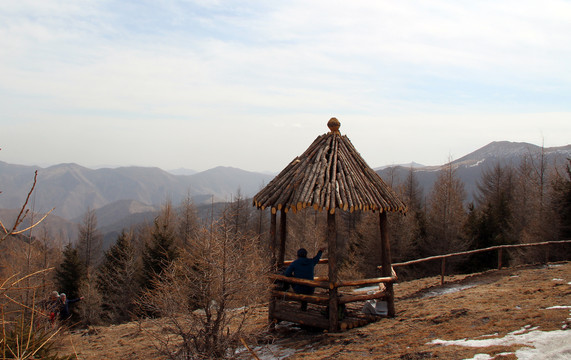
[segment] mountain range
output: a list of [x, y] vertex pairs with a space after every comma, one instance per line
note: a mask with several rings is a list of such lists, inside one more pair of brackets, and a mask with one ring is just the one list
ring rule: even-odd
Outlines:
[[[566, 163], [566, 159], [571, 158], [571, 145], [557, 147], [543, 148], [539, 146], [522, 142], [497, 141], [487, 145], [450, 163], [455, 170], [456, 175], [464, 184], [466, 195], [466, 202], [472, 202], [477, 192], [477, 183], [481, 177], [483, 172], [497, 164], [517, 166], [526, 158], [531, 160], [537, 167], [542, 156], [547, 167], [562, 166]], [[415, 163], [411, 164], [384, 167], [375, 171], [390, 185], [402, 183], [408, 176], [412, 165], [417, 180], [425, 195], [431, 190], [440, 172], [446, 165], [434, 166], [419, 166]]]
[[[121, 229], [153, 218], [160, 207], [167, 199], [176, 205], [189, 195], [199, 208], [199, 213], [205, 214], [212, 204], [230, 201], [238, 194], [245, 198], [251, 197], [273, 178], [271, 174], [246, 171], [230, 167], [219, 167], [196, 173], [182, 169], [176, 171], [178, 175], [153, 167], [131, 167], [91, 169], [75, 164], [60, 164], [44, 168], [11, 164], [0, 162], [0, 220], [9, 223], [7, 219], [15, 218], [17, 209], [21, 207], [33, 183], [34, 173], [37, 169], [37, 184], [29, 205], [35, 213], [44, 213], [55, 207], [45, 224], [53, 223], [63, 237], [74, 238], [77, 226], [88, 208], [96, 210], [99, 226], [104, 233], [115, 233]], [[472, 201], [481, 173], [497, 163], [517, 165], [525, 158], [538, 159], [542, 154], [547, 165], [563, 165], [567, 158], [571, 158], [571, 145], [547, 148], [525, 143], [500, 141], [491, 143], [451, 163], [460, 179], [464, 182], [468, 201]], [[425, 166], [415, 163], [404, 165], [387, 166], [376, 168], [377, 173], [388, 183], [393, 186], [404, 181], [412, 168], [420, 185], [427, 195], [443, 166]]]

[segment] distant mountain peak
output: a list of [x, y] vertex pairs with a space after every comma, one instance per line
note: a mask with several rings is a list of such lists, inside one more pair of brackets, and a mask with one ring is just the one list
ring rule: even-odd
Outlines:
[[176, 169], [168, 170], [169, 173], [175, 175], [182, 175], [184, 176], [189, 175], [193, 175], [197, 173], [198, 173], [198, 171], [181, 167]]
[[374, 167], [374, 171], [377, 171], [382, 170], [386, 168], [393, 167], [415, 168], [421, 168], [426, 166], [421, 164], [420, 164], [413, 161], [412, 162], [404, 164], [399, 164], [387, 165], [375, 168]]

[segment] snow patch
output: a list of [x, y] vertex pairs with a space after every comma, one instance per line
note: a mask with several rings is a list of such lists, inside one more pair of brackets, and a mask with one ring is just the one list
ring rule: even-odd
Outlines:
[[351, 292], [356, 294], [363, 293], [371, 294], [376, 292], [380, 289], [379, 285], [372, 285], [374, 286], [363, 287], [355, 289]]
[[470, 167], [474, 167], [478, 166], [486, 160], [483, 159], [476, 162], [476, 163], [469, 166]]
[[546, 310], [549, 309], [571, 309], [571, 306], [553, 306], [546, 308]]
[[[560, 330], [548, 331], [540, 331], [527, 325], [527, 326], [519, 330], [512, 332], [501, 338], [474, 340], [465, 339], [455, 340], [443, 340], [437, 339], [430, 342], [429, 344], [448, 346], [480, 347], [501, 346], [522, 345], [522, 348], [515, 351], [515, 356], [520, 360], [544, 359], [545, 360], [562, 360], [571, 358], [571, 331]], [[493, 359], [490, 357], [486, 358], [486, 354], [478, 354], [472, 359]]]
[[504, 353], [499, 353], [497, 354], [493, 357], [487, 354], [476, 354], [473, 358], [465, 359], [463, 360], [492, 360], [496, 358], [498, 356], [504, 356], [515, 355], [515, 353], [511, 352], [502, 352]]
[[460, 291], [474, 287], [478, 285], [478, 283], [474, 283], [470, 284], [466, 284], [464, 285], [456, 284], [449, 285], [441, 288], [429, 291], [423, 295], [423, 298], [439, 296], [442, 295], [456, 292]]

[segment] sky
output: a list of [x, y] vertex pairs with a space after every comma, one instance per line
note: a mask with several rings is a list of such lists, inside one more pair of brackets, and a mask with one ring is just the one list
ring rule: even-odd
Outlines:
[[44, 166], [62, 163], [76, 163], [87, 167], [154, 166], [167, 170], [186, 168], [201, 171], [218, 166], [231, 166], [250, 171], [278, 172], [309, 146], [317, 136], [328, 132], [326, 124], [331, 116], [340, 119], [341, 128], [371, 167], [414, 162], [434, 166], [463, 156], [493, 141], [508, 140], [552, 147], [571, 144], [571, 1], [544, 0], [488, 1], [383, 1], [329, 1], [89, 0], [0, 0], [0, 161], [15, 164]]

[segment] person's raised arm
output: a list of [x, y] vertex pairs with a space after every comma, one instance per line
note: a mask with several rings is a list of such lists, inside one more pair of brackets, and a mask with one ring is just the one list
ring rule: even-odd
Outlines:
[[323, 247], [321, 248], [319, 248], [317, 253], [315, 257], [314, 256], [313, 260], [316, 265], [319, 261], [323, 253], [323, 251], [326, 249]]

